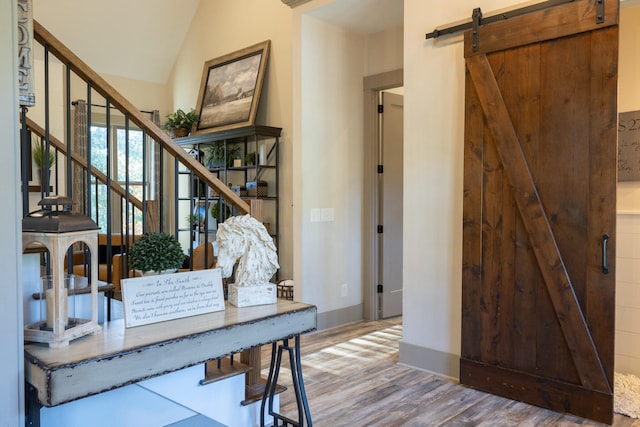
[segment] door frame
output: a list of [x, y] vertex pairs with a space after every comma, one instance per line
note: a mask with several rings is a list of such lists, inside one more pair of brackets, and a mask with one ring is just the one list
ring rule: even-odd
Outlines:
[[377, 223], [378, 190], [377, 169], [377, 146], [380, 135], [378, 121], [379, 91], [403, 86], [403, 68], [387, 72], [363, 77], [364, 117], [364, 179], [362, 232], [363, 240], [362, 245], [363, 251], [363, 320], [379, 320], [379, 307], [377, 289], [377, 274], [376, 261], [378, 252]]

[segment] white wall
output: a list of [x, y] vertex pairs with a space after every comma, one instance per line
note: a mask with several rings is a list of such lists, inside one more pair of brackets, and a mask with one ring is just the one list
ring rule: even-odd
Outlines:
[[[112, 86], [139, 109], [144, 111], [159, 110], [162, 118], [171, 111], [172, 106], [166, 85], [156, 83], [130, 79], [118, 76], [100, 75]], [[51, 135], [61, 141], [66, 142], [66, 76], [64, 66], [50, 53], [48, 66], [49, 72], [49, 123]], [[44, 128], [45, 124], [44, 70], [45, 66], [44, 57], [44, 48], [36, 42], [35, 47], [34, 61], [36, 105], [29, 109], [29, 117]], [[71, 83], [70, 96], [72, 101], [79, 99], [87, 100], [87, 84], [71, 72]], [[58, 180], [61, 185], [57, 188], [53, 187], [53, 194], [66, 195], [65, 179], [66, 161], [64, 157], [59, 157], [57, 165]], [[92, 120], [97, 122], [104, 121], [105, 109], [101, 107], [92, 107]], [[30, 203], [29, 212], [40, 208], [37, 205], [41, 198], [40, 192], [32, 192], [30, 196]], [[91, 104], [105, 105], [107, 101], [93, 90]], [[34, 13], [34, 18], [46, 26], [47, 16], [41, 16], [36, 6]], [[120, 113], [112, 109], [113, 124]], [[40, 181], [34, 173], [31, 183], [35, 185]], [[54, 172], [52, 171], [51, 184], [55, 185]], [[169, 180], [171, 186], [174, 180]]]
[[375, 33], [367, 36], [365, 40], [365, 76], [374, 75], [397, 69], [401, 69], [403, 65], [403, 34], [404, 27], [400, 26]]
[[0, 200], [4, 200], [0, 225], [0, 233], [3, 237], [0, 246], [0, 270], [3, 276], [0, 286], [0, 336], [2, 338], [2, 351], [0, 351], [0, 426], [12, 427], [24, 425], [24, 409], [23, 404], [24, 386], [22, 315], [22, 305], [16, 302], [21, 301], [21, 229], [22, 205], [20, 196], [19, 153], [17, 78], [17, 37], [16, 0], [0, 0], [0, 57], [5, 58], [0, 63], [0, 126], [3, 130], [2, 134], [0, 164], [0, 179], [4, 184], [0, 186]]
[[462, 56], [462, 45], [458, 38], [448, 45], [435, 47], [433, 42], [425, 42], [424, 34], [442, 24], [463, 18], [470, 14], [470, 6], [459, 0], [450, 1], [447, 8], [440, 7], [437, 0], [405, 0], [404, 103], [405, 120], [404, 125], [404, 192], [405, 196], [404, 215], [404, 256], [403, 343], [449, 353], [460, 354], [460, 308], [462, 188], [463, 119], [463, 84], [464, 68]]
[[294, 272], [296, 298], [319, 306], [319, 327], [328, 327], [362, 318], [363, 286], [369, 286], [363, 282], [363, 257], [368, 249], [363, 247], [363, 217], [369, 207], [364, 204], [365, 148], [364, 129], [363, 80], [366, 76], [402, 68], [402, 27], [394, 28], [371, 35], [360, 35], [317, 19], [310, 14], [315, 8], [330, 6], [331, 1], [313, 1], [294, 9], [294, 83], [293, 87], [294, 97]]
[[255, 123], [283, 128], [280, 149], [280, 240], [279, 245], [280, 277], [293, 278], [292, 252], [293, 232], [291, 225], [293, 221], [294, 209], [292, 197], [292, 156], [293, 152], [292, 127], [292, 38], [291, 9], [278, 0], [236, 0], [232, 2], [224, 0], [201, 1], [170, 79], [169, 85], [174, 108], [195, 108], [205, 62], [266, 40], [271, 40], [270, 58], [261, 96], [261, 105]]
[[[304, 15], [302, 20], [301, 53], [302, 62], [301, 77], [301, 134], [296, 136], [302, 179], [294, 182], [294, 186], [300, 186], [300, 199], [296, 204], [298, 218], [301, 222], [301, 251], [294, 254], [302, 260], [295, 272], [295, 283], [301, 283], [301, 297], [303, 301], [316, 304], [320, 313], [361, 304], [362, 258], [361, 238], [363, 175], [363, 124], [362, 79], [364, 75], [365, 38]], [[341, 287], [347, 284], [347, 296], [343, 296]], [[318, 211], [320, 218], [312, 218]]]
[[[302, 23], [298, 8], [293, 11], [279, 1], [243, 0], [232, 4], [222, 1], [201, 2], [172, 76], [171, 83], [174, 106], [188, 108], [195, 105], [205, 62], [266, 39], [271, 39], [271, 53], [258, 122], [283, 128], [281, 152], [280, 250], [281, 278], [294, 278], [296, 286], [295, 299], [316, 304], [320, 313], [354, 307], [359, 317], [362, 300], [362, 239], [363, 141], [362, 77], [402, 67], [402, 28], [396, 28], [369, 37], [355, 35], [310, 18]], [[318, 212], [333, 220], [311, 222], [311, 209]], [[294, 87], [306, 98], [301, 101], [293, 96]], [[347, 297], [342, 297], [342, 287], [347, 284]], [[300, 69], [293, 63], [305, 65], [300, 73], [293, 71]], [[304, 123], [300, 129], [294, 124], [298, 119]], [[242, 31], [238, 31], [238, 22], [243, 22]]]
[[615, 367], [618, 372], [640, 376], [640, 267], [640, 212], [618, 214], [617, 218], [616, 273], [616, 314]]

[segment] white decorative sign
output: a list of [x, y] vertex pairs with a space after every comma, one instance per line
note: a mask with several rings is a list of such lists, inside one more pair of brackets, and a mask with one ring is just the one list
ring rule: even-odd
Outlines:
[[21, 106], [35, 106], [33, 66], [33, 33], [32, 0], [17, 0], [18, 10], [18, 72], [19, 100]]
[[220, 269], [208, 269], [177, 273], [122, 279], [122, 287], [125, 327], [132, 327], [224, 310], [224, 296]]

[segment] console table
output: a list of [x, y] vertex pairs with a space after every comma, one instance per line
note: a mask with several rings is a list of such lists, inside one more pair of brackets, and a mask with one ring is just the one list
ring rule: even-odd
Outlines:
[[[298, 343], [300, 334], [316, 329], [316, 306], [285, 300], [278, 300], [277, 304], [239, 308], [229, 305], [222, 311], [125, 329], [123, 319], [105, 322], [101, 334], [84, 337], [70, 343], [68, 347], [54, 349], [42, 344], [31, 343], [25, 344], [25, 378], [31, 391], [27, 395], [27, 425], [38, 425], [40, 406], [54, 406], [199, 364], [258, 346], [294, 338]], [[308, 411], [305, 397], [304, 410]]]

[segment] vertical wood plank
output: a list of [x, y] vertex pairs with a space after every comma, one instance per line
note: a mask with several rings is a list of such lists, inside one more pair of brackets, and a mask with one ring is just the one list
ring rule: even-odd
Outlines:
[[[513, 357], [512, 361], [513, 367], [537, 375], [537, 363], [536, 350], [537, 322], [537, 303], [536, 290], [539, 286], [547, 298], [543, 281], [525, 229], [511, 192], [511, 204], [509, 208], [513, 213], [513, 272], [512, 283], [513, 297], [511, 314], [513, 331], [511, 337]], [[505, 52], [505, 59], [499, 83], [524, 155], [534, 179], [537, 175], [537, 159], [540, 115], [539, 98], [539, 85], [540, 53], [539, 44]]]
[[479, 313], [483, 337], [480, 343], [480, 349], [482, 360], [490, 364], [495, 364], [499, 363], [498, 349], [501, 339], [501, 328], [500, 319], [501, 315], [502, 267], [502, 238], [503, 170], [499, 155], [492, 137], [487, 131], [484, 140], [484, 156], [482, 216], [482, 288], [481, 309]]
[[589, 162], [589, 142], [588, 127], [582, 117], [589, 118], [589, 81], [590, 33], [584, 33], [579, 35], [542, 44], [544, 63], [541, 68], [541, 106], [542, 116], [541, 125], [540, 152], [545, 154], [545, 162], [540, 165], [540, 175], [536, 181], [542, 202], [547, 212], [558, 246], [578, 300], [583, 308], [584, 294], [588, 204]]
[[463, 182], [463, 220], [462, 301], [462, 325], [461, 352], [462, 356], [474, 360], [480, 360], [479, 343], [482, 338], [480, 323], [476, 320], [477, 310], [480, 306], [482, 286], [481, 282], [482, 260], [482, 207], [483, 145], [484, 123], [481, 107], [467, 70], [465, 89], [466, 106], [465, 113], [464, 175]]
[[[592, 332], [593, 338], [600, 351], [600, 356], [610, 384], [613, 382], [614, 350], [614, 338], [615, 312], [609, 307], [615, 307], [616, 213], [616, 199], [617, 147], [615, 143], [617, 136], [617, 76], [618, 52], [617, 48], [618, 27], [612, 27], [592, 34], [591, 43], [590, 85], [591, 91], [590, 103], [593, 113], [589, 130], [591, 162], [590, 167], [590, 206], [587, 273], [586, 306], [586, 316]], [[608, 275], [602, 272], [602, 237], [605, 233], [609, 235], [607, 250]]]
[[[513, 326], [514, 318], [515, 270], [515, 249], [514, 242], [517, 210], [512, 193], [512, 186], [500, 163], [500, 171], [502, 176], [501, 195], [501, 204], [497, 207], [501, 213], [500, 272], [500, 281], [499, 298], [497, 302], [499, 311], [497, 321], [499, 338], [496, 343], [496, 362], [502, 366], [511, 366], [514, 352], [514, 345], [513, 345], [515, 330]], [[488, 57], [492, 68], [495, 72], [496, 80], [501, 87], [505, 84], [520, 81], [520, 78], [513, 80], [508, 76], [506, 67], [508, 62], [507, 58], [508, 52], [498, 52]], [[502, 89], [505, 94], [505, 103], [510, 103], [511, 91]], [[496, 160], [500, 162], [500, 158], [496, 150]]]
[[[589, 32], [544, 43], [541, 47], [542, 55], [540, 101], [541, 106], [540, 151], [545, 160], [539, 167], [539, 174], [536, 181], [541, 200], [547, 213], [551, 227], [574, 293], [581, 310], [584, 310], [584, 267], [586, 263], [587, 214], [589, 158], [587, 126], [579, 118], [589, 117], [588, 84]], [[546, 306], [545, 311], [549, 327], [545, 330], [549, 339], [560, 343], [552, 355], [546, 350], [543, 342], [538, 349], [544, 357], [542, 367], [545, 371], [552, 372], [555, 378], [570, 382], [579, 381], [570, 348], [563, 343], [563, 333], [554, 308]]]
[[250, 209], [249, 213], [253, 217], [259, 221], [262, 222], [264, 218], [263, 217], [263, 211], [264, 201], [259, 199], [250, 199], [248, 201]]
[[241, 353], [241, 357], [240, 361], [252, 369], [246, 373], [245, 381], [246, 387], [254, 387], [258, 384], [261, 384], [261, 375], [260, 371], [261, 363], [261, 352], [260, 347], [254, 347], [250, 349]]

